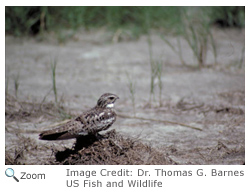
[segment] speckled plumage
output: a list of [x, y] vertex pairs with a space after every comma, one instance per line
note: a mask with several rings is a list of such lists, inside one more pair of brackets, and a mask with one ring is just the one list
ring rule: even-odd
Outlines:
[[86, 112], [85, 112], [76, 118], [64, 124], [53, 129], [48, 130], [43, 132], [39, 135], [39, 139], [46, 140], [60, 140], [67, 139], [76, 138], [82, 135], [94, 134], [95, 135], [99, 132], [105, 130], [106, 130], [115, 122], [116, 118], [116, 114], [113, 108], [115, 101], [120, 98], [116, 95], [110, 93], [106, 93], [101, 96], [97, 102], [97, 105], [93, 108]]

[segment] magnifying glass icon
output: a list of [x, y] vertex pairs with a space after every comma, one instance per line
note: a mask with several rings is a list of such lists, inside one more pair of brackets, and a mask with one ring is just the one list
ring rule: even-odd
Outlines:
[[11, 168], [7, 168], [5, 172], [6, 176], [9, 177], [13, 177], [18, 183], [19, 181], [14, 175], [14, 170]]

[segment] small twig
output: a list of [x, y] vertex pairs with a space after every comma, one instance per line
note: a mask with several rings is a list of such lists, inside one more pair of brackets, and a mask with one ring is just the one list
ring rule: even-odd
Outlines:
[[121, 114], [116, 114], [120, 117], [125, 118], [137, 119], [144, 120], [154, 121], [157, 122], [168, 123], [182, 126], [194, 129], [199, 131], [203, 131], [203, 129], [189, 125], [181, 123], [170, 121], [166, 120], [152, 119], [145, 118], [141, 117], [129, 116]]
[[123, 149], [121, 146], [111, 139], [110, 141], [121, 150]]

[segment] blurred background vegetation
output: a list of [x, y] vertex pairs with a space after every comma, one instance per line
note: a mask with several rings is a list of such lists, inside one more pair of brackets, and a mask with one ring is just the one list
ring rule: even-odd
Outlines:
[[154, 29], [162, 31], [177, 33], [181, 33], [183, 25], [185, 25], [185, 20], [190, 18], [190, 21], [196, 22], [204, 20], [204, 25], [215, 25], [226, 28], [229, 27], [245, 28], [245, 7], [157, 7], [159, 6], [151, 7], [120, 7], [116, 6], [110, 7], [103, 7], [99, 6], [95, 7], [56, 7], [52, 6], [46, 7], [36, 7], [32, 6], [22, 7], [7, 6], [5, 9], [5, 30], [6, 34], [10, 34], [15, 36], [32, 35], [41, 34], [45, 32], [49, 32], [66, 29], [78, 30], [80, 28], [90, 29], [104, 27], [109, 30], [126, 29], [132, 31], [135, 36], [148, 33], [149, 29]]

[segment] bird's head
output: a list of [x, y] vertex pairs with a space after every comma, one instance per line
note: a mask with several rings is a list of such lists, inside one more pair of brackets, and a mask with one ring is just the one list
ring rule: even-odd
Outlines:
[[102, 95], [97, 102], [97, 106], [103, 108], [113, 108], [114, 106], [115, 101], [120, 98], [117, 95], [109, 93], [106, 93]]

